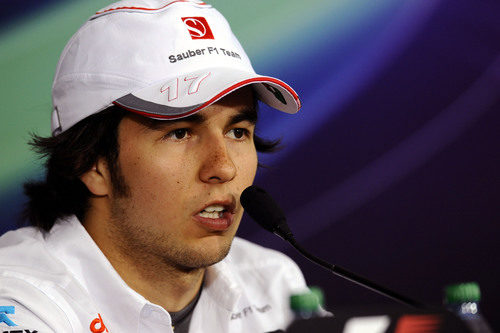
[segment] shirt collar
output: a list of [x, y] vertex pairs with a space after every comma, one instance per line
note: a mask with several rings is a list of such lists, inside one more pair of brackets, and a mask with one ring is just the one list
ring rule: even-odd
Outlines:
[[231, 251], [226, 258], [220, 262], [208, 268], [205, 274], [204, 288], [203, 291], [205, 293], [218, 304], [227, 310], [232, 311], [236, 306], [243, 292], [242, 288], [235, 277], [233, 272], [230, 268], [231, 264]]

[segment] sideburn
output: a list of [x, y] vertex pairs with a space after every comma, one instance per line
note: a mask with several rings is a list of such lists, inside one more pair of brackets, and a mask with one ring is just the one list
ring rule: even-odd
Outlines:
[[119, 198], [123, 198], [130, 197], [130, 188], [126, 182], [119, 161], [120, 147], [118, 135], [119, 136], [118, 124], [113, 134], [113, 138], [116, 149], [107, 152], [105, 158], [109, 169], [111, 180], [113, 192], [114, 195]]
[[130, 197], [131, 193], [130, 188], [126, 182], [122, 171], [120, 166], [117, 161], [112, 167], [110, 164], [110, 170], [113, 193], [116, 197], [121, 198], [125, 198]]

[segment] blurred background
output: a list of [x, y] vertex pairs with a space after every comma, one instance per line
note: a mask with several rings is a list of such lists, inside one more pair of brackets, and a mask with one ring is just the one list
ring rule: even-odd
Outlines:
[[[226, 16], [250, 57], [257, 72], [280, 78], [290, 84], [301, 96], [303, 108], [299, 114], [290, 116], [263, 107], [257, 130], [265, 138], [282, 138], [284, 149], [260, 159], [269, 167], [260, 171], [255, 183], [266, 188], [282, 206], [297, 239], [314, 254], [422, 301], [436, 305], [442, 304], [442, 288], [447, 284], [465, 281], [478, 281], [483, 293], [482, 305], [485, 316], [496, 330], [500, 330], [500, 316], [496, 313], [500, 295], [500, 244], [499, 239], [500, 203], [500, 2], [496, 0], [312, 0], [234, 1], [212, 0], [212, 4]], [[0, 233], [15, 228], [24, 200], [21, 184], [29, 179], [42, 177], [42, 163], [27, 147], [30, 132], [46, 135], [50, 133], [51, 83], [59, 55], [68, 39], [87, 18], [111, 1], [57, 0], [1, 1], [0, 24], [0, 160]], [[240, 236], [287, 253], [300, 265], [309, 284], [319, 286], [326, 292], [326, 307], [332, 310], [349, 305], [393, 304], [389, 300], [330, 274], [303, 259], [278, 238], [262, 230], [246, 217], [239, 232]]]

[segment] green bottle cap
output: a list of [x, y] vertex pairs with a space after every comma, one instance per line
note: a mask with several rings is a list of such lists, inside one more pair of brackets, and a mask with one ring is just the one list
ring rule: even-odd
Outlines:
[[318, 310], [320, 306], [323, 306], [324, 302], [324, 298], [323, 293], [320, 288], [316, 287], [310, 287], [308, 291], [303, 293], [291, 295], [290, 298], [290, 306], [292, 310], [297, 311], [314, 311]]
[[454, 303], [473, 302], [479, 302], [481, 297], [478, 283], [474, 282], [467, 282], [469, 283], [464, 283], [449, 285], [445, 287], [445, 303], [450, 304]]

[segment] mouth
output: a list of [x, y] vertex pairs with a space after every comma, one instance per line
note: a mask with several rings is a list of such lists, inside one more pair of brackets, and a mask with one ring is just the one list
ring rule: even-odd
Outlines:
[[204, 208], [194, 215], [195, 220], [204, 228], [210, 231], [223, 231], [228, 229], [232, 225], [235, 213], [235, 203], [228, 201], [222, 202], [215, 202], [211, 203], [204, 207]]
[[215, 219], [222, 218], [224, 213], [228, 211], [228, 209], [222, 205], [218, 204], [214, 205], [211, 205], [205, 208], [197, 214], [200, 216], [204, 218], [208, 218]]

